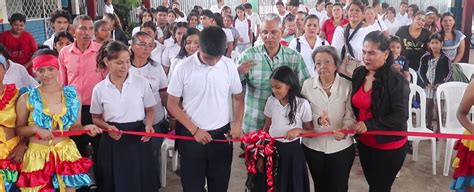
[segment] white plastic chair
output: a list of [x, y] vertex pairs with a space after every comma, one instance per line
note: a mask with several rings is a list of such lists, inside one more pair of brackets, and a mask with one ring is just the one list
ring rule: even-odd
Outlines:
[[[421, 126], [421, 122], [420, 118], [421, 114], [421, 110], [417, 108], [413, 108], [411, 112], [409, 113], [411, 117], [412, 112], [413, 113], [415, 113], [416, 119], [416, 127], [420, 127]], [[412, 78], [412, 82], [409, 84], [412, 84], [416, 85], [417, 83], [418, 76], [416, 71], [411, 68], [409, 68], [409, 72]], [[410, 104], [412, 103], [410, 100]], [[409, 107], [411, 108], [411, 104]]]
[[[421, 111], [420, 115], [415, 118], [420, 119], [421, 123], [420, 126], [413, 126], [411, 114], [407, 122], [408, 126], [408, 131], [412, 132], [416, 132], [433, 133], [433, 131], [427, 128], [426, 123], [426, 94], [422, 88], [415, 84], [410, 84], [409, 107], [409, 113], [410, 115], [414, 109], [411, 106], [413, 98], [419, 95], [420, 103], [420, 111]], [[432, 169], [433, 175], [436, 175], [436, 139], [429, 137], [423, 137], [409, 136], [407, 140], [412, 141], [413, 145], [413, 161], [418, 161], [418, 150], [419, 142], [425, 140], [431, 140], [432, 160]]]
[[412, 82], [410, 83], [414, 84], [418, 84], [417, 83], [418, 76], [417, 73], [414, 69], [410, 68], [409, 67], [409, 72], [412, 78]]
[[161, 185], [162, 187], [166, 187], [166, 179], [167, 167], [167, 163], [168, 151], [172, 151], [174, 153], [172, 156], [172, 170], [175, 171], [178, 169], [178, 161], [179, 155], [177, 151], [175, 149], [175, 140], [165, 138], [161, 147], [161, 170], [160, 168], [161, 174]]
[[464, 74], [465, 74], [468, 79], [470, 79], [472, 75], [473, 73], [474, 75], [474, 64], [466, 63], [459, 63], [459, 65], [460, 65], [462, 69]]
[[[438, 118], [440, 133], [444, 133], [463, 134], [464, 129], [457, 119], [456, 114], [458, 108], [465, 90], [468, 84], [461, 82], [448, 82], [438, 86], [436, 93], [436, 101], [438, 112]], [[448, 177], [452, 155], [454, 145], [457, 139], [446, 139], [446, 144], [444, 164], [443, 175]], [[443, 94], [445, 103], [444, 105], [446, 113], [446, 121], [444, 126], [443, 124], [442, 114], [441, 105], [442, 105], [441, 100]]]

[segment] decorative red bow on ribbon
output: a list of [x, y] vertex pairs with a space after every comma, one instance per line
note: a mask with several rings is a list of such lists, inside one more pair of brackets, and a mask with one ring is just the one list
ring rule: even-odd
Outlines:
[[276, 150], [275, 143], [275, 139], [270, 136], [269, 133], [263, 130], [259, 130], [259, 131], [251, 133], [246, 135], [242, 138], [242, 142], [246, 145], [245, 150], [245, 156], [247, 167], [248, 172], [253, 174], [257, 174], [256, 162], [261, 158], [266, 158], [266, 172], [267, 180], [266, 180], [268, 188], [267, 192], [274, 192], [273, 182], [274, 184], [273, 177], [274, 176], [273, 171], [274, 165], [273, 160], [273, 156]]

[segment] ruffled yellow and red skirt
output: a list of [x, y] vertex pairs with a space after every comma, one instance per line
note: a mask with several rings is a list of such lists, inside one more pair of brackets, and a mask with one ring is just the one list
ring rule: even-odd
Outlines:
[[62, 192], [67, 188], [78, 188], [90, 185], [91, 180], [87, 173], [89, 169], [92, 165], [92, 161], [87, 158], [82, 158], [75, 144], [71, 139], [68, 138], [54, 145], [46, 145], [35, 143], [30, 143], [28, 148], [24, 155], [23, 160], [22, 169], [17, 182], [17, 186], [24, 192], [38, 192], [49, 191], [53, 192], [58, 190]]
[[[474, 187], [474, 140], [459, 140], [456, 144], [454, 148], [457, 152], [456, 158], [454, 160], [452, 165], [455, 169], [453, 175], [454, 180], [451, 186], [451, 190], [455, 190], [461, 192], [465, 191], [466, 186]], [[467, 135], [472, 134], [468, 131], [465, 131], [464, 134]]]
[[14, 192], [19, 191], [15, 184], [18, 178], [18, 174], [21, 168], [21, 164], [17, 163], [13, 163], [6, 159], [15, 146], [19, 143], [20, 139], [19, 137], [15, 137], [11, 139], [4, 142], [0, 142], [0, 191], [2, 192], [6, 191], [7, 192]]

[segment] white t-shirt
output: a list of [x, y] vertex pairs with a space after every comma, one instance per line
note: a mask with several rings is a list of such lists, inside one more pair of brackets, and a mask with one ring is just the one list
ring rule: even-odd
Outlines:
[[242, 87], [236, 65], [231, 59], [224, 57], [213, 66], [202, 64], [198, 57], [199, 52], [181, 61], [183, 64], [177, 66], [171, 78], [168, 88], [168, 93], [173, 96], [183, 98], [183, 109], [192, 122], [200, 128], [204, 130], [217, 130], [230, 122], [230, 112], [231, 94], [238, 94], [242, 92]]
[[42, 44], [46, 46], [48, 46], [52, 51], [54, 48], [54, 38], [55, 34], [51, 34], [53, 35]]
[[107, 13], [114, 14], [114, 8], [112, 4], [110, 5], [105, 5], [105, 9], [104, 12]]
[[301, 48], [299, 53], [300, 53], [304, 60], [311, 78], [315, 75], [315, 67], [312, 56], [313, 51], [318, 47], [324, 45], [330, 45], [328, 41], [321, 39], [323, 38], [317, 38], [314, 48], [311, 48], [304, 35], [300, 37], [293, 39], [290, 43], [288, 47], [298, 52], [297, 47], [297, 41], [299, 38], [300, 46]]
[[249, 26], [247, 18], [242, 21], [241, 20], [237, 18], [235, 21], [235, 27], [239, 33], [243, 40], [241, 43], [239, 40], [238, 44], [243, 44], [250, 43], [250, 38], [248, 34], [249, 30]]
[[25, 67], [24, 66], [14, 62], [10, 60], [8, 60], [9, 64], [9, 67], [4, 76], [3, 83], [6, 84], [15, 84], [17, 88], [30, 87], [35, 87], [39, 85], [37, 81], [31, 76], [28, 73]]
[[171, 63], [168, 74], [168, 80], [171, 80], [171, 78], [175, 70], [176, 66], [181, 65], [183, 59], [186, 59], [184, 58], [182, 59], [178, 58], [173, 58], [171, 61]]
[[233, 38], [232, 31], [229, 29], [225, 28], [221, 28], [225, 33], [227, 41], [227, 43], [235, 41], [234, 40], [234, 36]]
[[126, 123], [139, 121], [143, 121], [145, 118], [145, 108], [155, 106], [156, 102], [147, 79], [143, 77], [129, 73], [129, 74], [123, 85], [121, 93], [110, 80], [109, 75], [95, 86], [92, 93], [92, 97], [90, 111], [91, 114], [102, 114], [103, 119], [107, 122], [122, 123]]
[[[330, 89], [331, 95], [328, 96], [320, 82], [318, 77], [314, 77], [305, 81], [303, 84], [301, 92], [308, 100], [311, 107], [314, 130], [316, 133], [343, 129], [348, 128], [357, 121], [353, 112], [351, 101], [352, 86], [351, 82], [343, 78], [336, 74], [336, 77], [332, 86]], [[353, 138], [349, 137], [339, 141], [336, 140], [332, 134], [327, 136], [309, 138], [303, 138], [303, 144], [309, 148], [327, 154], [338, 152], [345, 149], [353, 144]], [[320, 127], [317, 122], [318, 119], [322, 113], [327, 113], [331, 123], [326, 127]]]
[[156, 63], [153, 65], [148, 63], [140, 68], [138, 68], [131, 66], [129, 70], [130, 74], [134, 75], [138, 75], [143, 77], [147, 79], [151, 87], [152, 92], [157, 104], [155, 106], [155, 115], [154, 124], [159, 123], [165, 116], [165, 109], [161, 102], [160, 91], [168, 87], [168, 80], [162, 66]]
[[400, 22], [398, 21], [400, 20], [395, 19], [394, 22], [392, 22], [387, 19], [386, 20], [385, 18], [384, 23], [387, 27], [387, 29], [390, 35], [395, 35], [399, 28], [402, 26]]
[[382, 20], [375, 20], [374, 24], [372, 26], [378, 30], [383, 32], [384, 31], [388, 30], [388, 28]]
[[[303, 128], [303, 123], [312, 121], [312, 117], [311, 108], [308, 101], [302, 98], [297, 97], [296, 100], [297, 106], [295, 116], [295, 121], [293, 124], [289, 125], [288, 115], [290, 111], [289, 103], [283, 106], [277, 98], [270, 96], [267, 100], [264, 110], [264, 116], [271, 118], [271, 123], [269, 133], [272, 137], [276, 137], [285, 136], [290, 129], [297, 128]], [[278, 141], [283, 142], [290, 142], [298, 139], [299, 138], [292, 139], [294, 140], [277, 139]]]
[[167, 67], [169, 67], [171, 64], [171, 59], [175, 58], [178, 55], [181, 48], [179, 45], [175, 44], [173, 44], [173, 45], [165, 47], [165, 48], [162, 55], [162, 60], [161, 64]]
[[[377, 26], [377, 28], [372, 25], [370, 26], [360, 28], [350, 41], [349, 43], [351, 44], [353, 50], [354, 56], [356, 59], [362, 61], [362, 51], [363, 41], [366, 35], [371, 32], [374, 31], [379, 30]], [[341, 56], [341, 52], [344, 47], [345, 42], [344, 33], [345, 28], [338, 26], [335, 30], [333, 37], [332, 44], [332, 46], [336, 48], [337, 53]], [[350, 29], [349, 34], [353, 33], [354, 29]]]
[[258, 13], [252, 12], [252, 15], [247, 15], [247, 19], [250, 19], [251, 21], [252, 32], [254, 32], [255, 36], [258, 32], [257, 29], [257, 25], [260, 25], [261, 23], [260, 17], [259, 17]]
[[220, 9], [218, 4], [217, 4], [215, 4], [211, 6], [209, 10], [213, 12], [214, 13], [221, 13], [221, 10], [223, 6], [222, 6]]

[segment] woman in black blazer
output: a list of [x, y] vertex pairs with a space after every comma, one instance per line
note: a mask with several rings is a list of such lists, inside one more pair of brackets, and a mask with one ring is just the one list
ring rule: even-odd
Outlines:
[[363, 63], [366, 65], [360, 67], [355, 70], [352, 78], [352, 102], [354, 113], [358, 122], [354, 126], [355, 131], [359, 134], [357, 146], [362, 167], [371, 192], [389, 192], [396, 176], [403, 164], [407, 151], [407, 137], [391, 136], [385, 136], [363, 135], [367, 131], [379, 130], [388, 131], [407, 131], [409, 87], [408, 81], [397, 72], [392, 70], [391, 66], [394, 61], [389, 49], [389, 40], [379, 31], [375, 31], [370, 33], [365, 37], [363, 45]]

